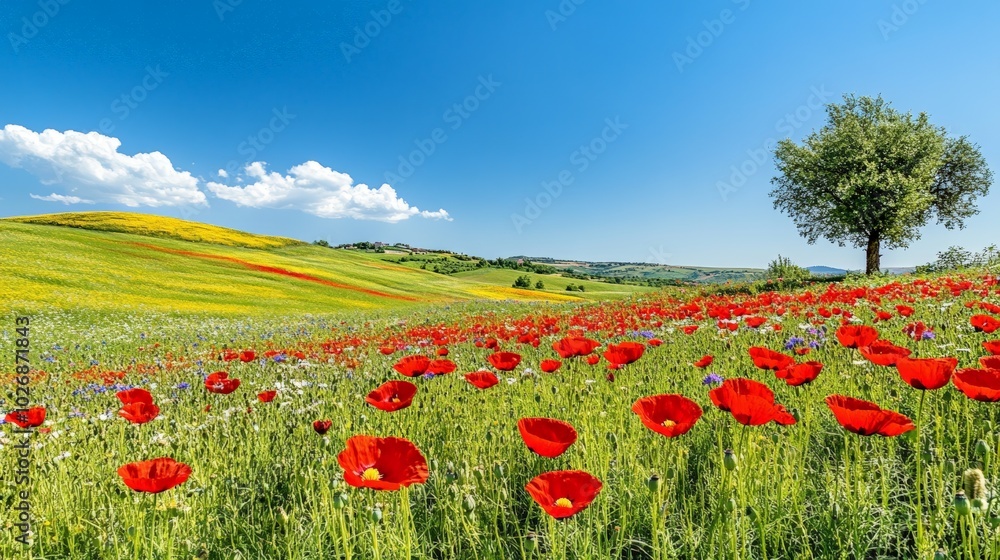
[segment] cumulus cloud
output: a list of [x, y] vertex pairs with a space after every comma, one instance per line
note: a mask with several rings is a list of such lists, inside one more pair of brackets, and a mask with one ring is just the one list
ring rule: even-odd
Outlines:
[[246, 186], [230, 186], [210, 181], [206, 187], [217, 197], [245, 207], [300, 210], [323, 218], [348, 218], [380, 221], [394, 223], [416, 216], [433, 219], [452, 220], [443, 208], [436, 211], [422, 211], [403, 200], [390, 185], [384, 184], [376, 190], [364, 184], [356, 184], [348, 174], [337, 172], [313, 160], [290, 168], [287, 175], [267, 171], [263, 162], [250, 163], [244, 171], [248, 179]]
[[21, 168], [36, 176], [44, 185], [62, 185], [85, 197], [53, 195], [37, 198], [70, 204], [74, 198], [78, 202], [98, 202], [122, 204], [131, 207], [158, 207], [208, 204], [206, 196], [198, 187], [198, 180], [189, 173], [176, 170], [169, 159], [160, 152], [125, 154], [119, 152], [121, 140], [95, 132], [83, 133], [70, 130], [65, 132], [48, 129], [38, 133], [18, 125], [8, 124], [0, 132], [0, 161], [14, 168]]
[[34, 194], [30, 194], [30, 197], [39, 200], [51, 202], [60, 202], [66, 205], [77, 204], [83, 203], [84, 204], [94, 204], [94, 201], [85, 199], [75, 196], [66, 196], [53, 193], [46, 196], [41, 196]]

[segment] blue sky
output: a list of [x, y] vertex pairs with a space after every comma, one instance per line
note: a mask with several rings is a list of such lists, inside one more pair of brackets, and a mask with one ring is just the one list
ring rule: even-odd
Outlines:
[[[886, 96], [897, 109], [928, 112], [933, 122], [977, 142], [995, 171], [1000, 157], [1000, 118], [994, 106], [1000, 79], [999, 3], [986, 1], [947, 3], [940, 0], [776, 2], [749, 0], [600, 2], [591, 0], [481, 2], [390, 0], [317, 3], [210, 0], [144, 4], [111, 1], [38, 0], [0, 3], [0, 131], [0, 216], [108, 208], [172, 215], [256, 232], [337, 243], [360, 240], [398, 241], [492, 257], [518, 254], [711, 266], [763, 266], [780, 252], [801, 264], [862, 268], [863, 251], [822, 242], [811, 246], [799, 237], [790, 219], [773, 209], [768, 194], [774, 167], [764, 147], [785, 136], [798, 139], [825, 122], [820, 105], [850, 93]], [[930, 225], [908, 251], [886, 251], [882, 266], [922, 264], [951, 244], [977, 250], [998, 240], [1000, 193], [980, 200], [981, 213], [961, 232]]]

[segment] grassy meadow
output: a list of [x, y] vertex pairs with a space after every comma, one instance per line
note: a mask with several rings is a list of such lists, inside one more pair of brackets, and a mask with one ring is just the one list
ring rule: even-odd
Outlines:
[[[29, 442], [31, 529], [24, 547], [15, 517], [4, 519], [0, 557], [46, 559], [543, 559], [721, 558], [726, 559], [941, 558], [1000, 560], [1000, 500], [997, 496], [1000, 404], [971, 400], [952, 383], [926, 392], [908, 385], [895, 368], [877, 365], [837, 339], [841, 325], [873, 326], [881, 338], [922, 358], [955, 357], [958, 369], [979, 367], [996, 337], [973, 327], [1000, 311], [996, 278], [988, 274], [856, 281], [795, 291], [722, 296], [684, 288], [652, 292], [606, 284], [584, 293], [601, 301], [565, 300], [556, 281], [533, 293], [550, 301], [504, 301], [508, 275], [461, 273], [454, 278], [384, 262], [375, 256], [303, 245], [260, 249], [0, 221], [5, 325], [0, 325], [0, 370], [6, 382], [0, 413], [14, 412], [21, 380], [29, 385], [31, 406], [45, 407], [45, 421], [22, 436], [10, 421], [0, 426], [0, 471], [17, 471], [19, 445]], [[338, 456], [357, 435], [406, 438], [425, 457], [429, 477], [398, 492], [349, 485]], [[794, 425], [745, 425], [714, 404], [709, 392], [738, 377], [761, 382], [794, 419]], [[556, 521], [525, 490], [541, 472], [582, 469], [602, 482], [589, 507]], [[851, 395], [907, 416], [917, 428], [895, 437], [863, 436], [844, 430], [823, 401], [829, 395]], [[666, 394], [684, 395], [703, 411], [689, 432], [669, 438], [646, 427], [632, 408], [638, 398]], [[190, 467], [190, 477], [160, 494], [132, 491], [116, 471], [126, 464], [167, 456]], [[570, 423], [579, 437], [553, 459], [531, 452], [519, 433], [518, 420], [542, 416]], [[799, 363], [820, 362], [823, 369], [813, 381], [794, 387], [751, 360], [752, 347], [772, 349]], [[366, 395], [387, 381], [409, 381], [418, 387], [411, 405], [390, 413], [366, 403]], [[145, 388], [158, 406], [154, 419], [137, 425], [122, 417], [118, 392]], [[455, 372], [406, 378], [394, 367], [414, 354], [453, 363]], [[598, 346], [590, 356], [561, 357], [553, 345], [569, 336], [586, 336]], [[229, 394], [209, 392], [206, 377], [221, 370], [241, 383]], [[616, 366], [614, 347], [638, 342], [644, 353], [632, 363]], [[14, 350], [25, 337], [30, 341], [29, 373], [15, 375]], [[2, 495], [10, 512], [26, 486], [5, 475]], [[484, 369], [497, 375], [497, 385], [478, 390], [463, 375]], [[514, 369], [500, 369], [493, 355], [502, 350], [521, 356]], [[986, 487], [967, 483], [969, 469], [980, 469]], [[561, 362], [553, 373], [542, 371], [544, 359]], [[330, 420], [329, 431], [319, 434], [313, 422]], [[30, 317], [29, 331], [18, 331], [19, 316]], [[955, 498], [963, 488], [975, 512]]]

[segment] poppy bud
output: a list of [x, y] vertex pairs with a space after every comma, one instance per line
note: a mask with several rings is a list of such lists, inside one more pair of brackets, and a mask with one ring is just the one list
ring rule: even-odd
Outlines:
[[462, 504], [463, 508], [466, 512], [471, 514], [474, 510], [476, 506], [476, 503], [474, 499], [471, 495], [466, 495], [463, 500]]
[[735, 455], [731, 449], [726, 449], [724, 453], [724, 464], [725, 468], [729, 471], [734, 471], [737, 467], [737, 461]]
[[533, 532], [529, 532], [526, 536], [524, 546], [526, 552], [530, 553], [534, 551], [537, 547], [538, 543], [538, 539], [537, 535]]
[[538, 394], [537, 393], [534, 397], [536, 403], [540, 403], [541, 399], [541, 396]]
[[382, 520], [383, 516], [382, 512], [380, 508], [376, 506], [371, 510], [370, 515], [370, 519], [374, 522], [379, 524]]
[[755, 509], [751, 506], [747, 506], [745, 512], [748, 518], [752, 521], [756, 521], [757, 519], [757, 513]]
[[485, 440], [488, 442], [492, 441], [493, 437], [493, 435], [491, 430], [487, 430], [486, 434], [485, 435]]
[[991, 528], [995, 529], [1000, 527], [1000, 514], [992, 514], [989, 519], [989, 523]]
[[971, 505], [964, 491], [960, 490], [954, 497], [953, 504], [957, 513], [962, 516], [968, 516], [971, 512]]
[[957, 469], [957, 463], [953, 460], [949, 460], [944, 463], [944, 470], [946, 474], [950, 474], [954, 473]]
[[612, 447], [617, 448], [617, 436], [613, 432], [609, 432], [607, 435], [607, 440], [611, 443]]
[[662, 485], [662, 479], [658, 475], [654, 474], [648, 478], [646, 482], [647, 487], [651, 492], [655, 492], [659, 491]]
[[990, 452], [990, 447], [988, 443], [983, 439], [979, 439], [976, 443], [975, 450], [976, 455], [982, 457], [986, 457]]
[[334, 496], [333, 500], [333, 504], [334, 508], [339, 510], [344, 508], [349, 502], [349, 497], [346, 493], [340, 492]]
[[445, 478], [446, 476], [446, 481], [450, 484], [454, 483], [459, 479], [459, 475], [454, 471], [450, 469], [446, 473]]
[[726, 512], [730, 513], [734, 511], [736, 507], [736, 501], [733, 497], [723, 502], [724, 507]]
[[945, 560], [949, 559], [947, 553], [943, 549], [939, 549], [935, 554], [934, 556], [934, 560]]
[[498, 478], [503, 478], [504, 474], [504, 467], [502, 463], [496, 462], [498, 463], [494, 463], [493, 468], [494, 475]]

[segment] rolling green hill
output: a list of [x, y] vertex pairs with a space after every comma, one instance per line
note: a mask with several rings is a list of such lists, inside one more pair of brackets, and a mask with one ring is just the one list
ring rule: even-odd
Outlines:
[[[339, 251], [287, 240], [273, 247], [281, 238], [268, 238], [180, 220], [156, 219], [150, 228], [146, 215], [107, 213], [106, 222], [92, 215], [70, 220], [75, 223], [86, 222], [88, 227], [55, 225], [60, 220], [51, 216], [0, 220], [0, 310], [26, 312], [50, 309], [147, 310], [224, 314], [273, 314], [383, 309], [442, 302], [482, 299], [581, 301], [584, 294], [512, 289], [509, 282], [491, 283], [490, 279], [458, 278], [386, 262], [371, 253]], [[266, 248], [248, 248], [262, 243]]]

